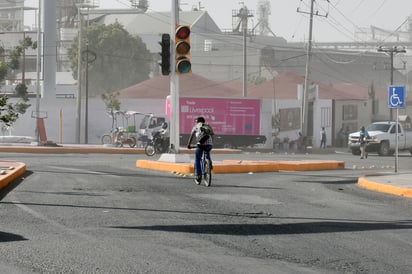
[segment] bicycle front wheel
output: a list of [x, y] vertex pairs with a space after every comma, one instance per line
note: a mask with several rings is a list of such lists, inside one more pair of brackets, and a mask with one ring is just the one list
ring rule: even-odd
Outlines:
[[205, 185], [208, 187], [211, 185], [212, 178], [211, 165], [209, 160], [207, 159], [205, 159], [204, 164], [204, 172], [203, 177]]
[[155, 153], [155, 148], [152, 142], [149, 142], [145, 147], [145, 154], [148, 156], [153, 156]]

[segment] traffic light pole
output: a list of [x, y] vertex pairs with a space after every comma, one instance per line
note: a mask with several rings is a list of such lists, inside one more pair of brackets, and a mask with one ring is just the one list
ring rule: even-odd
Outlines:
[[178, 155], [180, 146], [179, 129], [179, 79], [175, 69], [175, 64], [176, 54], [174, 44], [175, 46], [175, 29], [179, 22], [179, 0], [172, 0], [171, 25], [171, 31], [170, 38], [171, 36], [170, 59], [171, 70], [170, 77], [170, 152]]

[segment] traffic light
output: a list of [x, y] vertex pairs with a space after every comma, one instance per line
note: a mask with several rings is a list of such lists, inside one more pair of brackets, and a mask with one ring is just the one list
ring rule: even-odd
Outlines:
[[169, 75], [170, 73], [170, 35], [168, 34], [162, 34], [162, 37], [161, 42], [158, 43], [161, 45], [161, 54], [160, 52], [161, 58], [161, 63], [160, 63], [162, 75]]
[[175, 33], [175, 50], [176, 58], [175, 62], [176, 68], [176, 72], [179, 74], [191, 73], [191, 62], [189, 57], [190, 53], [190, 35], [191, 29], [190, 31], [190, 26], [182, 25], [177, 25]]

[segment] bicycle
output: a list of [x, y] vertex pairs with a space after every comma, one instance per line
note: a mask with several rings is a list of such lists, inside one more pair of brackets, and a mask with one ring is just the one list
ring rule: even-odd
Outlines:
[[136, 146], [137, 142], [136, 138], [133, 136], [129, 136], [127, 132], [122, 128], [116, 128], [115, 131], [111, 131], [111, 134], [104, 134], [101, 138], [102, 145], [103, 144], [108, 145], [110, 144], [118, 146], [123, 147], [124, 144], [127, 144], [132, 148]]
[[[205, 157], [210, 153], [202, 149], [202, 156], [200, 162], [202, 177], [204, 183], [208, 188], [211, 184], [212, 180], [212, 167], [211, 163], [208, 158], [209, 157]], [[190, 148], [196, 148], [196, 146], [190, 146]], [[198, 183], [195, 184], [200, 184], [200, 182]]]

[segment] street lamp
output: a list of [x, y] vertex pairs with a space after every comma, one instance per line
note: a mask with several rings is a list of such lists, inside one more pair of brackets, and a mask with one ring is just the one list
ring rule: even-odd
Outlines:
[[[406, 53], [406, 51], [404, 47], [392, 46], [394, 47], [387, 47], [379, 46], [377, 49], [378, 52], [384, 52], [390, 55], [390, 65], [391, 63], [390, 72], [390, 85], [393, 85], [394, 79], [393, 80], [394, 64], [394, 55], [398, 53]], [[390, 108], [390, 119], [392, 122], [393, 118], [393, 110], [394, 109]]]

